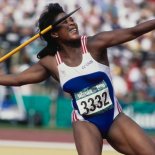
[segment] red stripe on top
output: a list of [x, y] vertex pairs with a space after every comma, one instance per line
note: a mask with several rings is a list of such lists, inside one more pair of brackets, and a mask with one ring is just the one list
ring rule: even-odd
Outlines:
[[72, 112], [72, 122], [76, 122], [78, 120], [75, 110]]
[[83, 40], [84, 36], [82, 36], [81, 39], [82, 53], [85, 53]]
[[122, 112], [122, 108], [121, 108], [119, 103], [117, 101], [117, 106], [119, 113]]
[[84, 36], [84, 45], [85, 53], [87, 53], [88, 49], [87, 51], [86, 41], [87, 43], [87, 38], [88, 37]]
[[59, 52], [57, 52], [56, 57], [57, 63], [58, 65], [62, 63], [62, 62]]
[[58, 66], [60, 64], [57, 54], [55, 56], [57, 64]]
[[75, 113], [75, 119], [76, 121], [79, 120], [76, 114], [76, 111]]
[[62, 60], [60, 56], [59, 52], [57, 52], [57, 55], [61, 65], [62, 61]]

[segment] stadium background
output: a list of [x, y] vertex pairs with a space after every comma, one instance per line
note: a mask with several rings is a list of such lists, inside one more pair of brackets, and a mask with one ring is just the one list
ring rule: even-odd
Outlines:
[[[155, 17], [155, 0], [99, 0], [54, 0], [0, 0], [0, 55], [1, 57], [34, 35], [38, 32], [37, 23], [39, 16], [45, 5], [51, 2], [57, 2], [64, 6], [65, 10], [69, 12], [80, 6], [81, 8], [73, 17], [77, 23], [78, 23], [81, 35], [92, 35], [98, 32], [131, 27], [141, 22]], [[28, 130], [33, 129], [41, 131], [44, 130], [45, 134], [42, 134], [42, 140], [52, 140], [54, 137], [49, 138], [46, 134], [50, 130], [52, 136], [55, 130], [65, 131], [66, 134], [71, 131], [71, 123], [70, 118], [71, 108], [69, 95], [61, 91], [61, 90], [57, 83], [51, 78], [41, 83], [23, 86], [18, 88], [14, 87], [8, 87], [0, 86], [0, 135], [1, 139], [9, 139], [13, 134], [18, 141], [24, 134], [16, 134], [14, 132], [18, 131], [18, 133], [22, 130], [26, 129], [31, 136], [25, 136], [27, 138], [33, 137], [34, 133], [30, 134]], [[109, 57], [111, 64], [110, 64], [115, 92], [123, 108], [125, 113], [135, 120], [142, 127], [149, 133], [154, 134], [155, 132], [155, 50], [155, 31], [143, 35], [136, 40], [117, 46], [109, 48]], [[0, 64], [0, 74], [17, 73], [24, 70], [33, 64], [38, 61], [36, 55], [46, 44], [43, 40], [38, 39], [4, 62]], [[60, 135], [62, 141], [67, 138], [62, 136], [59, 132], [57, 135]], [[39, 140], [40, 134], [38, 134], [35, 140]], [[11, 135], [10, 131], [14, 131]]]

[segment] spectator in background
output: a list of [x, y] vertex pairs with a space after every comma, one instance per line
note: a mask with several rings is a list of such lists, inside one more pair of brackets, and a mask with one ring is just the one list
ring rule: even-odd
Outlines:
[[[85, 34], [90, 35], [96, 31], [103, 30], [105, 31], [114, 29], [119, 28], [132, 26], [140, 22], [154, 17], [155, 9], [154, 0], [112, 0], [72, 0], [69, 4], [67, 0], [60, 0], [61, 4], [64, 5], [65, 9], [69, 11], [73, 9], [78, 3], [82, 8], [82, 13], [80, 10], [76, 20], [77, 20], [79, 25], [82, 30], [81, 34]], [[0, 39], [1, 43], [0, 47], [4, 50], [3, 54], [8, 52], [17, 46], [22, 43], [21, 40], [25, 40], [32, 36], [36, 33], [36, 29], [32, 28], [35, 24], [35, 20], [38, 16], [45, 5], [51, 1], [47, 0], [35, 0], [31, 1], [23, 0], [22, 1], [16, 0], [0, 0]], [[152, 67], [155, 63], [152, 59], [155, 57], [155, 46], [154, 48], [155, 32], [150, 33], [135, 41], [130, 42], [126, 44], [121, 45], [121, 47], [114, 47], [109, 49], [111, 54], [110, 56], [111, 66], [112, 67], [117, 65], [114, 60], [116, 55], [120, 57], [120, 69], [124, 74], [117, 75], [117, 79], [124, 79], [126, 83], [129, 83], [125, 77], [128, 75], [128, 70], [130, 70], [131, 63], [130, 59], [133, 57], [139, 57], [139, 61], [141, 61], [141, 67], [145, 67], [150, 61], [152, 65], [148, 65], [146, 72], [146, 76], [150, 79], [154, 79], [155, 75], [151, 73]], [[30, 58], [31, 64], [37, 61], [35, 57], [37, 51], [44, 47], [43, 41], [37, 40], [38, 41], [33, 43], [24, 50]], [[20, 54], [17, 54], [5, 62], [4, 69], [7, 72], [12, 72], [14, 67], [16, 68], [25, 63], [20, 61]], [[85, 19], [90, 17], [93, 13], [93, 18], [97, 21], [95, 25], [90, 19], [85, 22]], [[133, 90], [128, 88], [128, 92]], [[41, 87], [45, 87], [42, 83]], [[39, 93], [34, 91], [33, 91], [33, 93]], [[137, 82], [140, 83], [140, 81]]]
[[[62, 89], [66, 92], [69, 93], [72, 98], [73, 111], [72, 115], [73, 121], [73, 129], [76, 146], [79, 155], [87, 154], [92, 155], [96, 154], [99, 155], [102, 153], [103, 139], [105, 139], [120, 153], [126, 154], [155, 155], [155, 146], [153, 142], [135, 122], [123, 113], [115, 95], [113, 87], [111, 74], [109, 64], [109, 60], [107, 56], [107, 48], [124, 43], [137, 38], [146, 33], [155, 30], [155, 20], [149, 20], [131, 28], [98, 33], [92, 36], [81, 36], [76, 22], [70, 17], [69, 17], [55, 27], [53, 29], [42, 36], [47, 43], [46, 47], [42, 50], [37, 55], [40, 60], [24, 71], [17, 74], [1, 75], [0, 84], [6, 86], [21, 86], [23, 85], [41, 82], [47, 79], [51, 76], [60, 84]], [[47, 26], [64, 17], [66, 14], [61, 6], [57, 3], [51, 3], [46, 8], [39, 18], [39, 27], [40, 31], [44, 30]], [[139, 80], [142, 85], [143, 80], [141, 76], [141, 63], [138, 62], [134, 64], [133, 69], [137, 75], [132, 82], [135, 89], [143, 90], [135, 81]], [[117, 59], [116, 63], [120, 63], [119, 59]], [[138, 94], [140, 98], [144, 95]], [[130, 125], [130, 132], [127, 130]], [[88, 145], [85, 145], [86, 141]]]

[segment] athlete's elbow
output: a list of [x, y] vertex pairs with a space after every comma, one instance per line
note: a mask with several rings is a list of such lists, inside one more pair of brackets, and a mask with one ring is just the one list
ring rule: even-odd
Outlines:
[[17, 75], [14, 77], [14, 84], [12, 85], [19, 87], [17, 86], [21, 86], [25, 85], [25, 84], [22, 78]]
[[18, 81], [18, 80], [14, 82], [16, 83], [12, 84], [17, 87], [19, 87], [23, 85], [24, 85], [20, 80]]

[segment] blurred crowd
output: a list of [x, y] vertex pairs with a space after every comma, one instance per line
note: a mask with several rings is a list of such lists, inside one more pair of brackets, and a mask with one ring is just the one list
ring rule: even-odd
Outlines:
[[[78, 23], [81, 35], [92, 35], [101, 31], [109, 31], [122, 28], [128, 28], [147, 20], [155, 18], [155, 0], [83, 0], [19, 0], [0, 0], [0, 57], [9, 52], [13, 49], [18, 46], [38, 32], [37, 21], [45, 5], [51, 2], [57, 2], [61, 4], [67, 12], [71, 11], [80, 6], [81, 8], [73, 17], [77, 23]], [[110, 63], [113, 79], [114, 88], [117, 96], [122, 103], [130, 103], [133, 101], [142, 101], [155, 102], [155, 31], [148, 33], [137, 39], [121, 45], [110, 48], [108, 54], [111, 63]], [[9, 73], [17, 73], [26, 69], [38, 60], [36, 56], [39, 51], [45, 46], [45, 41], [38, 39], [4, 62], [0, 64], [0, 74]], [[23, 86], [19, 88], [22, 95], [43, 94], [52, 95], [53, 98], [62, 95], [66, 95], [60, 89], [56, 82], [52, 79], [48, 79], [48, 80], [39, 84]], [[9, 92], [7, 87], [0, 86], [1, 97]]]

